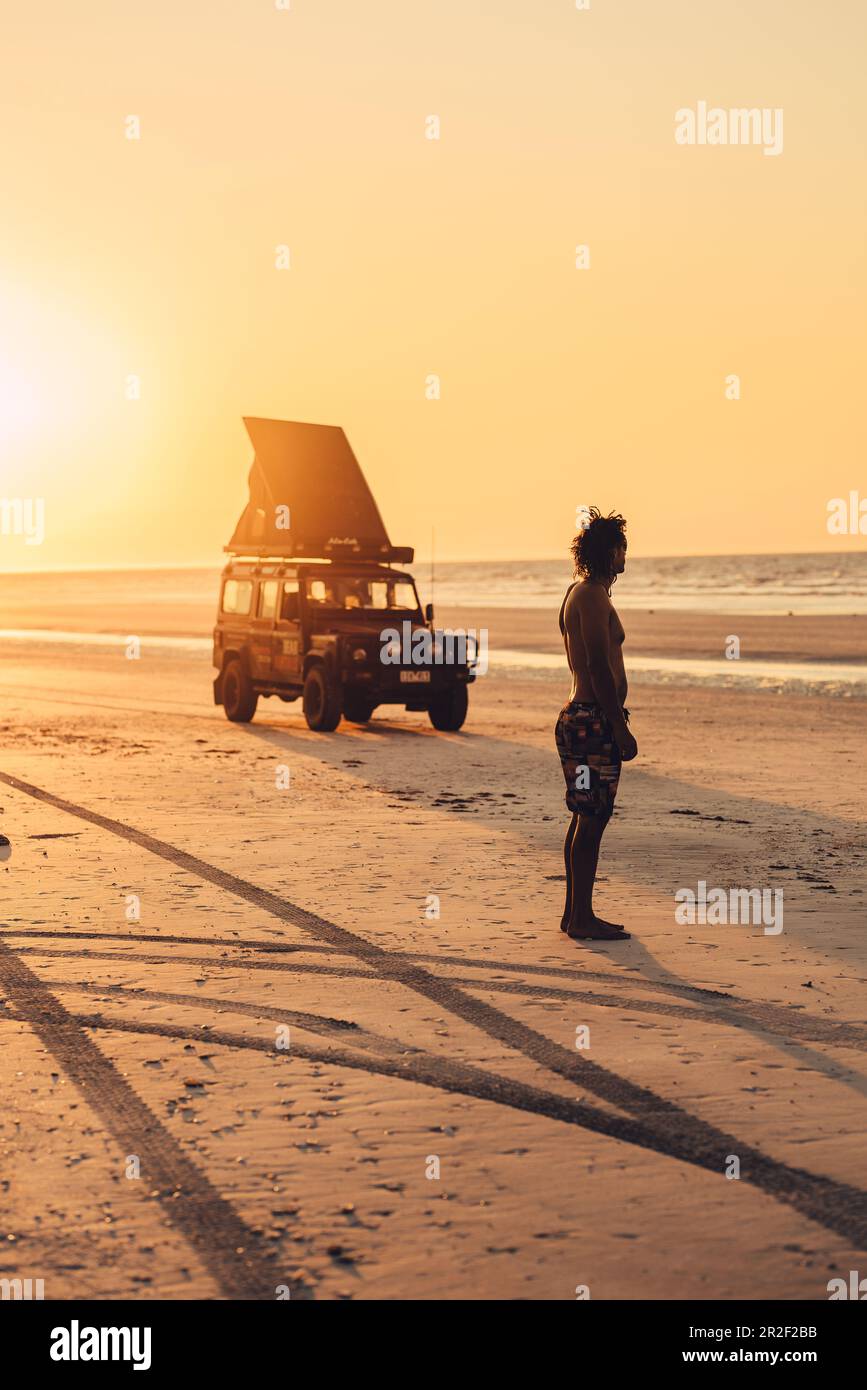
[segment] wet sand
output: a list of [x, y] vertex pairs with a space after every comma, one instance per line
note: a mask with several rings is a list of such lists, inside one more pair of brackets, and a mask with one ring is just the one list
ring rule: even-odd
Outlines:
[[[739, 637], [742, 660], [825, 661], [867, 663], [867, 616], [807, 615], [792, 616], [724, 615], [671, 611], [655, 613], [643, 610], [623, 609], [621, 615], [627, 636], [626, 651], [643, 656], [709, 658], [723, 657], [730, 635]], [[453, 627], [487, 627], [491, 646], [552, 653], [563, 651], [555, 613], [515, 608], [497, 609], [445, 608], [437, 612], [437, 621]]]

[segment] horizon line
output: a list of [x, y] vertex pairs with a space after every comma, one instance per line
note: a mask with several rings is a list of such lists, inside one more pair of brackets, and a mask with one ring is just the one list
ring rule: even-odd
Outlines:
[[[206, 570], [221, 569], [228, 561], [225, 556], [213, 561], [165, 561], [130, 564], [109, 563], [86, 565], [51, 565], [40, 568], [8, 569], [0, 568], [0, 577], [48, 574], [106, 573], [110, 572], [137, 573], [171, 570]], [[867, 545], [854, 549], [807, 551], [761, 551], [631, 555], [632, 560], [683, 560], [800, 557], [809, 558], [840, 557], [855, 554], [867, 554]], [[424, 557], [416, 559], [412, 564], [429, 566], [433, 558], [435, 565], [469, 564], [474, 565], [493, 565], [507, 563], [549, 563], [560, 559], [568, 567], [570, 556], [566, 555], [522, 556], [491, 558]]]

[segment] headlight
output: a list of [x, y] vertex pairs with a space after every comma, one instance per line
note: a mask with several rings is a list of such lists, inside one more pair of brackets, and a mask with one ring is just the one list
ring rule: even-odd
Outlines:
[[352, 655], [353, 660], [358, 662], [366, 660], [368, 655], [366, 649], [360, 647], [353, 650]]

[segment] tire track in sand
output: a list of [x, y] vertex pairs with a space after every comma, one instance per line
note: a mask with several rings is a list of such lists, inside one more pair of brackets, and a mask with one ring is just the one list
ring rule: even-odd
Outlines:
[[381, 976], [411, 990], [539, 1065], [637, 1118], [646, 1132], [641, 1139], [632, 1138], [633, 1122], [614, 1115], [606, 1118], [603, 1133], [707, 1170], [722, 1179], [729, 1154], [740, 1158], [741, 1179], [861, 1248], [867, 1250], [867, 1192], [778, 1161], [686, 1111], [673, 1102], [564, 1047], [445, 980], [338, 925], [152, 835], [71, 802], [1, 771], [0, 782], [56, 809], [97, 826], [218, 887], [372, 967]]
[[[867, 1028], [857, 1023], [822, 1019], [811, 1015], [790, 1013], [778, 1006], [750, 1003], [722, 995], [701, 1001], [703, 1008], [684, 1006], [654, 999], [647, 1000], [626, 993], [604, 994], [596, 991], [460, 975], [438, 976], [469, 991], [511, 994], [546, 1001], [577, 1002], [599, 1007], [732, 1028], [750, 1027], [771, 1036], [782, 1036], [788, 1041], [819, 1042], [863, 1051], [867, 1042]], [[290, 955], [288, 960], [213, 957], [145, 952], [22, 945], [15, 948], [19, 954], [41, 957], [159, 965], [184, 964], [220, 969], [242, 969], [331, 976], [339, 978], [376, 979], [371, 970], [294, 960], [291, 955], [306, 950], [305, 946], [280, 947], [258, 942], [258, 951]], [[207, 939], [139, 935], [116, 938], [120, 943], [144, 941], [151, 945], [175, 941], [209, 946]], [[16, 938], [34, 935], [67, 941], [76, 933], [34, 932], [5, 928], [3, 935]], [[615, 983], [643, 989], [643, 981], [626, 977]], [[88, 934], [106, 945], [111, 939], [105, 932]], [[237, 949], [249, 949], [254, 943], [226, 942]], [[415, 953], [400, 953], [409, 962], [420, 958]], [[491, 962], [484, 962], [485, 969], [500, 969]], [[452, 967], [463, 963], [452, 958], [447, 962]]]
[[68, 1010], [5, 941], [0, 940], [0, 987], [14, 1006], [16, 1016], [30, 1027], [69, 1078], [118, 1145], [118, 1164], [129, 1154], [139, 1155], [144, 1176], [169, 1225], [182, 1234], [224, 1296], [234, 1300], [275, 1298], [277, 1285], [284, 1282], [272, 1251], [265, 1246], [195, 1164], [85, 1031], [86, 1025]]

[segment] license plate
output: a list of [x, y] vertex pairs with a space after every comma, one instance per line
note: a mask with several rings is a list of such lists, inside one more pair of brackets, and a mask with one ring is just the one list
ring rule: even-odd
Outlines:
[[430, 671], [418, 671], [400, 670], [399, 678], [401, 683], [429, 683], [431, 676]]

